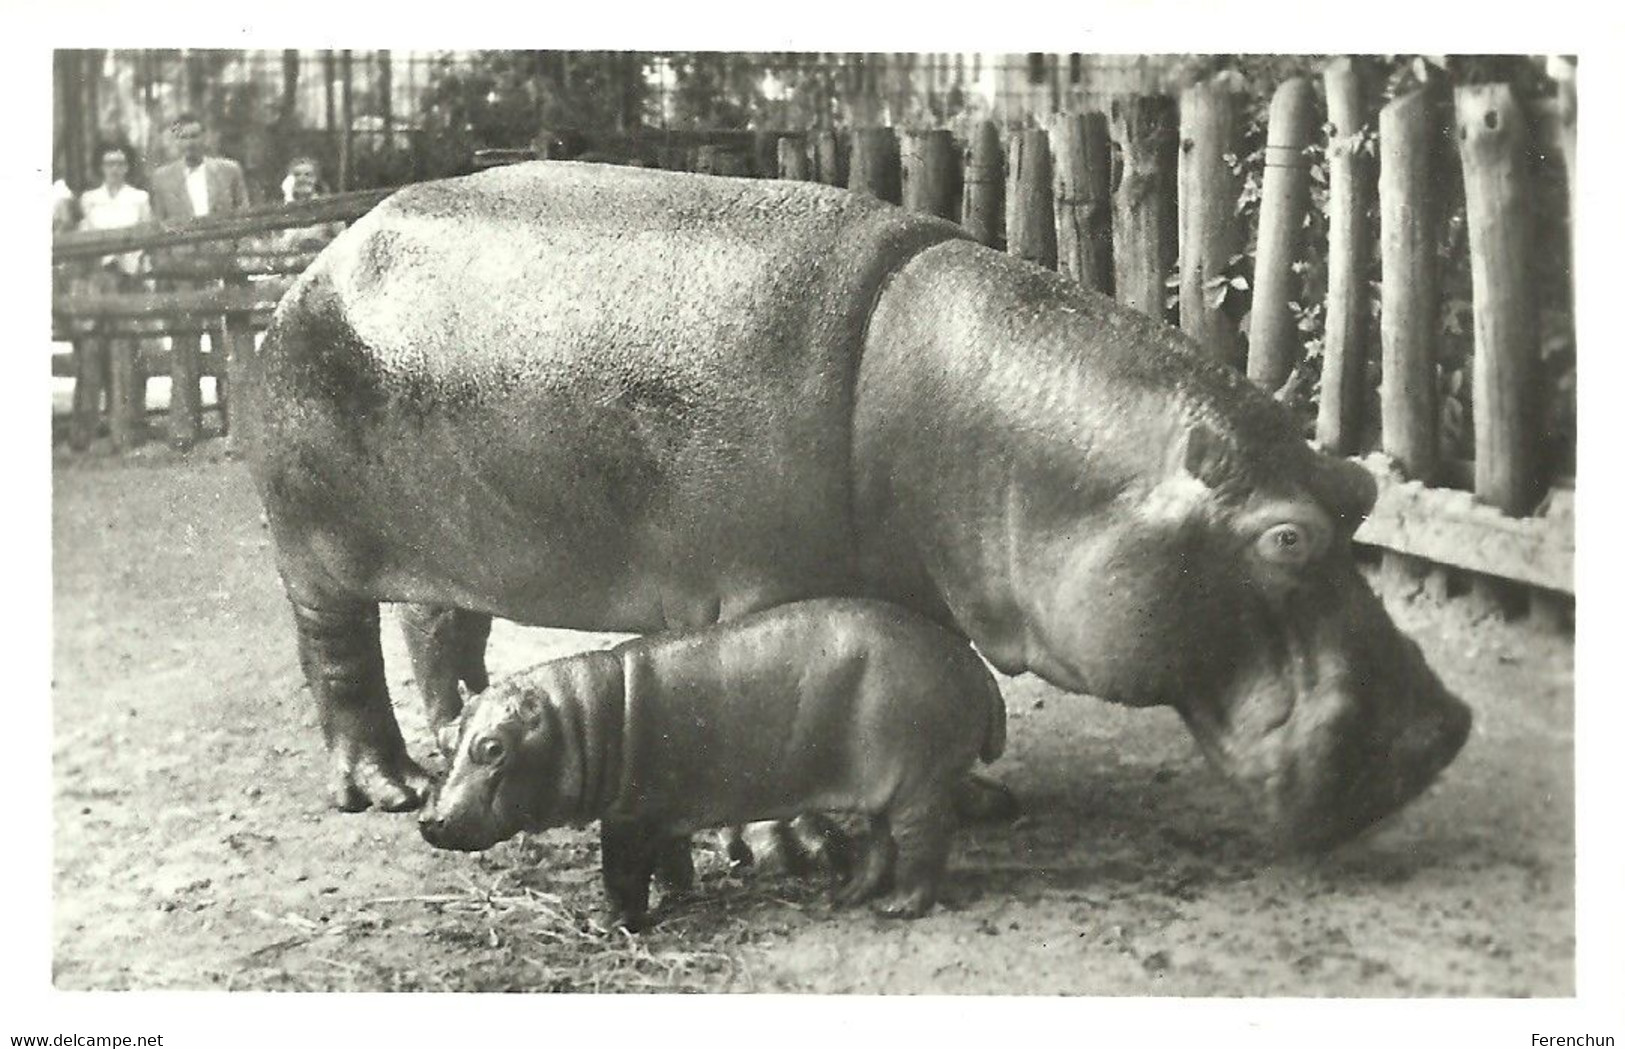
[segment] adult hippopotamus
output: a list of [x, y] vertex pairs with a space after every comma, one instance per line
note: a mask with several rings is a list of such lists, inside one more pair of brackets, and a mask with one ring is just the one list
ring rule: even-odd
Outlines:
[[261, 346], [232, 363], [239, 440], [266, 508], [280, 574], [295, 613], [299, 652], [333, 762], [332, 798], [342, 808], [406, 809], [422, 802], [429, 780], [408, 755], [387, 694], [378, 631], [379, 601], [416, 603], [406, 631], [433, 724], [447, 725], [460, 709], [457, 681], [481, 689], [489, 616], [548, 626], [645, 633], [703, 626], [806, 597], [857, 596], [890, 600], [955, 628], [1005, 674], [1033, 672], [1063, 689], [1130, 705], [1174, 705], [1211, 759], [1256, 799], [1268, 826], [1302, 845], [1334, 843], [1406, 803], [1463, 745], [1471, 718], [1391, 621], [1354, 566], [1350, 535], [1374, 502], [1374, 484], [1361, 467], [1312, 452], [1282, 408], [1175, 332], [1053, 273], [970, 242], [957, 226], [830, 187], [540, 161], [402, 189], [338, 237], [287, 293]]

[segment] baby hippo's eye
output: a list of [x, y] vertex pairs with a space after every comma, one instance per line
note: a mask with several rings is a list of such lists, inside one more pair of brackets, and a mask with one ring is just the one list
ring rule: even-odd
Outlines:
[[1271, 563], [1288, 567], [1297, 567], [1307, 562], [1313, 553], [1311, 533], [1303, 526], [1296, 523], [1281, 523], [1268, 528], [1257, 540], [1257, 551], [1262, 558]]
[[484, 736], [472, 742], [470, 749], [470, 758], [478, 764], [493, 764], [501, 760], [505, 752], [505, 748], [501, 739], [495, 736]]

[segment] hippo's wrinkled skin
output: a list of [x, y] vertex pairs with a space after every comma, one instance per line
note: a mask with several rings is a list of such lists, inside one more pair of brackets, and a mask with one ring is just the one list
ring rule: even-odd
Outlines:
[[1355, 572], [1350, 536], [1375, 496], [1364, 471], [1306, 448], [1285, 413], [1237, 375], [1210, 363], [1180, 335], [1044, 270], [973, 244], [955, 226], [827, 187], [540, 162], [402, 190], [337, 239], [285, 297], [263, 346], [234, 363], [241, 440], [265, 504], [343, 807], [407, 808], [420, 802], [427, 780], [407, 755], [386, 694], [377, 629], [378, 601], [420, 602], [408, 631], [434, 723], [447, 724], [460, 708], [455, 681], [483, 685], [482, 636], [490, 615], [550, 626], [645, 632], [696, 627], [805, 597], [849, 595], [887, 599], [958, 627], [1005, 673], [1032, 671], [1063, 688], [1133, 705], [1174, 704], [1211, 758], [1258, 801], [1268, 825], [1296, 843], [1323, 845], [1348, 836], [1415, 796], [1463, 745], [1471, 715], [1441, 684]]
[[695, 830], [818, 812], [861, 813], [871, 818], [859, 869], [836, 897], [844, 905], [874, 899], [889, 878], [893, 887], [874, 907], [884, 917], [918, 918], [932, 907], [950, 848], [954, 788], [977, 761], [998, 758], [1005, 742], [1005, 709], [996, 681], [961, 636], [889, 602], [825, 599], [792, 603], [694, 631], [664, 633], [545, 663], [506, 679], [476, 698], [463, 715], [451, 770], [419, 820], [424, 838], [438, 847], [480, 851], [518, 833], [600, 820], [604, 884], [618, 920], [631, 929], [644, 924], [651, 877], [659, 867], [668, 885], [685, 890], [694, 880], [687, 836]]

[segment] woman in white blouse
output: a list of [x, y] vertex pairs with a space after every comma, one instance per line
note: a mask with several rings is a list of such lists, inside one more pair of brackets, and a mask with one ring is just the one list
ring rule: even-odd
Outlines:
[[[123, 228], [153, 221], [148, 192], [127, 184], [132, 159], [128, 147], [114, 142], [102, 146], [98, 153], [103, 184], [80, 194], [80, 230], [106, 230]], [[91, 294], [109, 294], [140, 289], [145, 285], [141, 275], [144, 269], [143, 253], [139, 250], [102, 258], [85, 281], [84, 290]], [[92, 356], [84, 365], [94, 370], [100, 380], [93, 385], [108, 391], [109, 400], [121, 392], [111, 389], [110, 346], [106, 339], [89, 339], [80, 344], [80, 350]], [[135, 373], [128, 395], [134, 403], [138, 427], [145, 412], [145, 376], [141, 373], [138, 349]]]

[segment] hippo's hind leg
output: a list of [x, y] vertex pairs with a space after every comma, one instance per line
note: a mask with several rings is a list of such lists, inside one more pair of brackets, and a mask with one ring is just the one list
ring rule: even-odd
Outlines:
[[869, 833], [863, 840], [856, 868], [851, 877], [834, 893], [834, 904], [840, 908], [866, 902], [885, 890], [894, 865], [895, 849], [888, 822], [883, 815], [870, 819]]
[[357, 812], [370, 806], [397, 812], [417, 807], [427, 795], [430, 779], [409, 757], [387, 691], [380, 641], [378, 603], [288, 586], [288, 594], [295, 616], [300, 662], [318, 708], [320, 727], [333, 765], [329, 796], [338, 808]]
[[446, 741], [440, 738], [444, 730], [456, 722], [462, 711], [462, 698], [458, 688], [459, 682], [475, 695], [490, 685], [484, 657], [492, 619], [486, 614], [444, 606], [425, 604], [404, 604], [399, 611], [403, 632], [410, 654], [418, 689], [423, 699], [430, 729], [445, 749]]
[[662, 890], [662, 905], [668, 900], [684, 895], [691, 891], [695, 883], [695, 875], [690, 838], [686, 835], [669, 837], [660, 845], [656, 858], [656, 879]]
[[950, 789], [929, 789], [894, 806], [887, 816], [896, 850], [892, 892], [874, 903], [874, 911], [883, 917], [916, 918], [926, 913], [935, 902], [938, 886], [945, 870], [954, 822]]
[[961, 821], [967, 823], [989, 823], [1010, 822], [1021, 814], [1021, 803], [1010, 789], [996, 780], [975, 772], [969, 772], [955, 785], [953, 799], [955, 812]]

